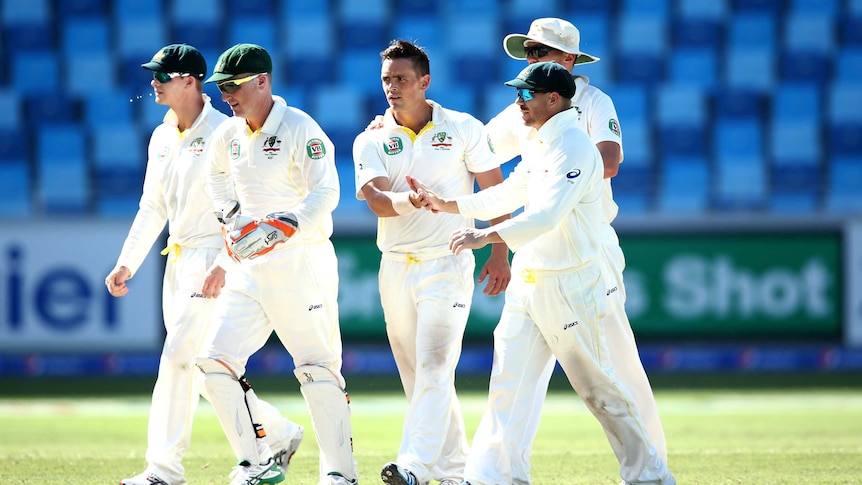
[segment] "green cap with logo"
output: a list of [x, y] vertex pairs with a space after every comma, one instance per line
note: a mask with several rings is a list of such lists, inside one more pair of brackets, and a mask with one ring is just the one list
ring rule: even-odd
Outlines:
[[145, 69], [156, 72], [189, 74], [199, 79], [203, 78], [207, 70], [206, 66], [206, 62], [200, 51], [194, 47], [186, 44], [172, 44], [162, 48], [154, 54], [151, 61], [140, 65]]
[[242, 43], [233, 46], [222, 53], [219, 57], [215, 66], [213, 73], [205, 82], [219, 82], [233, 77], [240, 74], [247, 73], [255, 74], [272, 72], [272, 61], [268, 52], [262, 47], [256, 44]]
[[555, 62], [540, 62], [531, 64], [521, 71], [516, 79], [511, 80], [505, 83], [506, 85], [521, 89], [528, 89], [540, 92], [556, 92], [566, 98], [572, 98], [575, 93], [575, 86], [574, 79], [570, 72], [563, 66]]

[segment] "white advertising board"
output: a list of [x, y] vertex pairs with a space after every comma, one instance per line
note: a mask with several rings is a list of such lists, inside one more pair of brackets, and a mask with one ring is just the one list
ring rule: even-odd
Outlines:
[[28, 222], [20, 221], [0, 232], [0, 352], [72, 352], [154, 350], [160, 348], [163, 336], [161, 309], [161, 278], [164, 259], [154, 246], [144, 264], [129, 283], [130, 291], [125, 297], [114, 298], [105, 290], [104, 279], [114, 265], [131, 222], [96, 221], [42, 222]]

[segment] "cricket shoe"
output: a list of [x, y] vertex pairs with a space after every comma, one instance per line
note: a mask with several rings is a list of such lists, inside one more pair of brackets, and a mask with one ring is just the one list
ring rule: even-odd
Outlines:
[[230, 485], [273, 485], [284, 481], [284, 475], [281, 470], [271, 457], [265, 464], [257, 465], [251, 465], [248, 461], [242, 460], [234, 469], [229, 476], [232, 478]]
[[465, 483], [469, 485], [469, 482], [465, 482], [454, 479], [444, 479], [439, 482], [439, 485], [458, 485], [465, 484]]
[[[120, 481], [120, 485], [171, 485], [153, 472], [146, 470], [145, 471], [133, 477], [124, 479]], [[184, 485], [185, 481], [182, 482]]]
[[394, 463], [391, 462], [386, 464], [381, 472], [381, 478], [384, 483], [390, 485], [419, 485], [419, 482], [414, 473]]
[[330, 485], [354, 485], [358, 483], [358, 479], [351, 480], [345, 477], [337, 472], [330, 472], [328, 475], [328, 481], [321, 482], [321, 484]]
[[283, 473], [287, 472], [291, 460], [300, 445], [304, 435], [304, 429], [301, 425], [297, 425], [297, 428], [294, 434], [286, 437], [274, 443], [270, 446], [273, 451], [273, 458], [275, 462], [281, 469]]

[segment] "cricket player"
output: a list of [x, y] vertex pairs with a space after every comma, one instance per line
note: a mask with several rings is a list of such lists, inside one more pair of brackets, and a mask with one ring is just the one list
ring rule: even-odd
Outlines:
[[266, 50], [255, 44], [237, 44], [223, 52], [207, 82], [215, 82], [234, 115], [219, 125], [211, 137], [208, 188], [223, 223], [228, 251], [220, 256], [221, 269], [210, 271], [204, 284], [204, 295], [222, 290], [217, 300], [212, 328], [196, 361], [217, 416], [239, 463], [231, 474], [233, 485], [275, 484], [285, 479], [263, 437], [265, 431], [259, 419], [259, 406], [244, 375], [246, 359], [263, 346], [273, 330], [294, 360], [295, 374], [308, 407], [320, 451], [320, 485], [355, 484], [358, 476], [353, 456], [348, 394], [341, 371], [342, 348], [337, 305], [338, 277], [336, 256], [330, 238], [333, 229], [331, 213], [339, 201], [339, 185], [332, 142], [312, 118], [272, 93], [272, 59]]
[[[475, 260], [470, 250], [454, 256], [448, 249], [448, 236], [457, 228], [474, 225], [472, 220], [456, 214], [435, 215], [421, 209], [404, 176], [418, 173], [433, 189], [451, 196], [471, 194], [476, 180], [481, 189], [502, 182], [502, 174], [490, 151], [481, 122], [466, 113], [453, 111], [425, 98], [431, 79], [428, 55], [421, 48], [398, 39], [382, 52], [381, 81], [389, 106], [378, 129], [367, 130], [356, 137], [353, 150], [357, 199], [364, 200], [379, 218], [377, 243], [382, 255], [379, 273], [379, 288], [388, 337], [408, 402], [397, 461], [386, 464], [381, 475], [384, 483], [400, 485], [427, 484], [432, 478], [442, 483], [454, 485], [461, 481], [468, 448], [461, 410], [453, 382], [473, 296]], [[486, 294], [495, 295], [505, 290], [510, 277], [507, 246], [496, 244], [480, 275], [480, 282], [487, 278]]]
[[[625, 311], [625, 289], [622, 274], [626, 263], [616, 233], [611, 224], [618, 212], [611, 188], [611, 178], [616, 175], [623, 158], [620, 124], [612, 101], [607, 94], [590, 84], [588, 77], [575, 75], [576, 92], [572, 100], [578, 126], [592, 139], [602, 157], [604, 172], [602, 200], [602, 226], [598, 234], [608, 266], [606, 288], [608, 315], [605, 319], [606, 336], [615, 374], [629, 390], [645, 422], [650, 438], [663, 460], [667, 461], [666, 439], [649, 380], [641, 362], [631, 326]], [[542, 61], [554, 61], [571, 72], [574, 66], [596, 62], [599, 58], [580, 51], [580, 35], [578, 29], [568, 21], [556, 18], [541, 18], [533, 21], [527, 34], [509, 34], [502, 40], [505, 51], [511, 58], [524, 59], [530, 64]], [[522, 153], [532, 132], [531, 128], [520, 123], [521, 111], [518, 104], [512, 104], [485, 125], [496, 155], [502, 164]], [[519, 457], [512, 462], [515, 483], [529, 483], [530, 450], [538, 428], [540, 415], [536, 413], [530, 420], [513, 420], [522, 431], [520, 438], [508, 443], [512, 457]], [[535, 395], [533, 405], [537, 410], [542, 407], [555, 363], [551, 358], [548, 362], [530, 361], [527, 365], [544, 366], [545, 370], [539, 379], [524, 384], [533, 388]], [[480, 430], [473, 442], [499, 439]]]
[[533, 131], [521, 149], [522, 160], [505, 182], [473, 195], [443, 198], [418, 181], [410, 182], [428, 209], [486, 219], [524, 207], [524, 211], [511, 219], [484, 229], [462, 228], [451, 235], [449, 246], [454, 254], [504, 240], [515, 253], [512, 263], [514, 277], [509, 287], [500, 321], [494, 332], [494, 355], [487, 408], [476, 435], [495, 437], [473, 442], [465, 473], [465, 482], [471, 485], [486, 485], [520, 483], [513, 477], [509, 443], [520, 440], [525, 417], [542, 412], [533, 406], [533, 389], [527, 383], [536, 382], [544, 371], [544, 366], [529, 365], [556, 357], [574, 389], [601, 424], [620, 465], [619, 472], [625, 484], [672, 484], [676, 482], [650, 439], [634, 400], [615, 373], [606, 337], [607, 300], [601, 234], [603, 224], [603, 164], [598, 149], [577, 123], [578, 112], [571, 104], [577, 85], [565, 66], [552, 62], [532, 63], [506, 85], [516, 88], [522, 123]]
[[[203, 340], [210, 321], [215, 300], [203, 297], [201, 290], [206, 273], [224, 246], [219, 225], [212, 215], [212, 203], [206, 192], [207, 165], [205, 155], [213, 130], [226, 116], [212, 107], [208, 96], [202, 93], [202, 80], [206, 72], [206, 61], [196, 48], [183, 44], [172, 44], [161, 49], [142, 67], [153, 72], [152, 84], [156, 103], [170, 107], [163, 123], [154, 130], [148, 148], [148, 161], [139, 208], [115, 266], [106, 279], [107, 290], [115, 297], [125, 296], [130, 290], [126, 283], [138, 269], [167, 222], [169, 226], [168, 246], [162, 254], [168, 255], [164, 276], [162, 302], [166, 336], [152, 398], [148, 429], [147, 468], [142, 474], [120, 481], [121, 485], [186, 484], [181, 461], [190, 443], [193, 418], [199, 400], [200, 378], [193, 371], [193, 359]], [[267, 440], [278, 456], [281, 466], [286, 467], [303, 436], [303, 427], [284, 418], [272, 405], [260, 400], [261, 418], [271, 431]]]

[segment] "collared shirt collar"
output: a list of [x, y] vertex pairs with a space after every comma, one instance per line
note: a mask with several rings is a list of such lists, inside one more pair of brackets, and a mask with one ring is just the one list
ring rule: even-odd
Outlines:
[[277, 132], [279, 125], [284, 118], [284, 114], [287, 109], [287, 103], [281, 96], [273, 95], [274, 104], [264, 123], [258, 131], [265, 133], [273, 134]]
[[568, 127], [570, 123], [577, 123], [577, 110], [570, 108], [553, 116], [540, 127], [537, 132], [537, 136], [542, 143], [551, 143]]
[[[202, 92], [202, 97], [204, 101], [203, 109], [196, 119], [186, 131], [190, 131], [196, 129], [201, 124], [208, 114], [214, 110], [211, 104], [211, 98], [206, 94]], [[163, 118], [163, 123], [178, 128], [178, 117], [176, 113], [173, 109], [169, 109]]]

